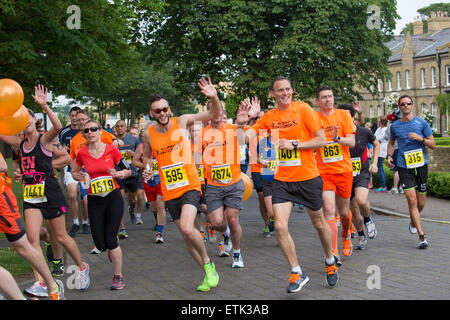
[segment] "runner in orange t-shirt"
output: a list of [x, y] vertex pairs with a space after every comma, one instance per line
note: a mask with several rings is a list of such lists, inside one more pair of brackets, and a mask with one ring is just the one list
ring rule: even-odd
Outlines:
[[[293, 90], [289, 79], [285, 77], [276, 77], [271, 83], [270, 94], [275, 100], [277, 107], [263, 115], [246, 135], [246, 140], [250, 140], [257, 134], [262, 134], [264, 130], [271, 134], [273, 140], [278, 150], [278, 169], [274, 176], [272, 200], [274, 213], [277, 239], [280, 247], [286, 257], [291, 268], [289, 283], [287, 293], [298, 292], [310, 279], [303, 273], [299, 264], [295, 248], [295, 244], [288, 230], [289, 219], [294, 202], [305, 206], [312, 222], [318, 233], [326, 256], [325, 261], [327, 277], [327, 281], [330, 286], [336, 286], [338, 279], [338, 270], [336, 266], [337, 259], [332, 255], [331, 232], [322, 212], [322, 181], [316, 166], [314, 155], [314, 149], [323, 146], [325, 142], [325, 136], [319, 119], [316, 112], [307, 104], [303, 102], [292, 102], [292, 96]], [[238, 110], [237, 123], [244, 124], [251, 106], [242, 104]], [[242, 139], [244, 135], [242, 130], [238, 130], [238, 138]]]
[[[153, 155], [159, 166], [159, 171], [161, 178], [161, 187], [164, 199], [171, 215], [182, 235], [189, 252], [194, 259], [206, 271], [202, 284], [197, 287], [198, 291], [209, 291], [211, 287], [216, 287], [219, 281], [219, 276], [216, 271], [214, 264], [209, 257], [200, 232], [195, 228], [194, 223], [197, 212], [200, 208], [200, 183], [190, 147], [189, 138], [187, 134], [187, 128], [195, 122], [205, 122], [217, 117], [220, 111], [220, 102], [215, 88], [210, 79], [201, 78], [198, 84], [203, 94], [212, 100], [212, 107], [210, 111], [194, 114], [185, 114], [179, 117], [173, 117], [167, 99], [161, 96], [156, 96], [151, 99], [149, 114], [157, 123], [151, 126], [144, 133], [144, 168], [151, 168]], [[145, 169], [143, 175], [145, 180], [151, 179], [152, 170]]]
[[244, 263], [241, 251], [242, 228], [239, 222], [239, 211], [242, 209], [243, 197], [245, 186], [242, 180], [242, 175], [240, 165], [240, 146], [238, 142], [236, 134], [237, 128], [237, 124], [227, 124], [225, 110], [222, 108], [219, 116], [211, 121], [211, 124], [205, 127], [202, 133], [203, 157], [205, 172], [205, 176], [207, 180], [206, 193], [206, 204], [208, 212], [208, 217], [212, 224], [214, 229], [222, 233], [224, 239], [219, 244], [219, 253], [221, 244], [225, 252], [233, 251], [233, 255], [232, 268], [244, 268]]
[[337, 246], [338, 229], [335, 218], [336, 212], [336, 204], [338, 210], [342, 227], [343, 248], [342, 253], [346, 256], [350, 256], [352, 252], [352, 246], [350, 234], [351, 220], [349, 215], [353, 176], [352, 164], [349, 149], [353, 147], [355, 143], [355, 136], [356, 128], [350, 115], [347, 111], [334, 108], [334, 97], [332, 89], [327, 86], [322, 86], [317, 89], [315, 102], [320, 108], [318, 114], [324, 128], [327, 141], [325, 146], [316, 150], [316, 154], [317, 166], [323, 180], [323, 189], [324, 211], [325, 218], [332, 229], [333, 237], [333, 254], [339, 258]]

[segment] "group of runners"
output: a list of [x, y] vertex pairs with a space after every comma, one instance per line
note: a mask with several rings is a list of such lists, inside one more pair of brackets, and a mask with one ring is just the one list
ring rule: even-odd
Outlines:
[[[246, 187], [241, 166], [246, 147], [250, 152], [252, 178], [265, 228], [263, 233], [266, 238], [274, 234], [290, 268], [287, 293], [298, 292], [310, 279], [301, 269], [294, 242], [287, 227], [294, 204], [305, 208], [318, 235], [324, 252], [324, 272], [328, 286], [335, 287], [339, 279], [340, 255], [351, 256], [353, 249], [364, 250], [369, 239], [377, 237], [376, 225], [370, 216], [369, 189], [371, 174], [377, 172], [379, 143], [371, 131], [363, 127], [362, 112], [358, 103], [340, 105], [336, 107], [332, 88], [323, 85], [316, 90], [315, 104], [321, 109], [315, 112], [307, 103], [292, 100], [293, 90], [288, 77], [277, 77], [272, 81], [269, 92], [276, 105], [274, 109], [262, 113], [258, 97], [241, 101], [234, 123], [228, 123], [224, 107], [211, 80], [202, 77], [197, 84], [208, 101], [208, 111], [174, 117], [167, 98], [159, 95], [150, 98], [149, 114], [153, 122], [139, 136], [137, 130], [127, 132], [126, 122], [119, 120], [115, 126], [115, 135], [108, 132], [95, 120], [90, 119], [89, 113], [76, 107], [70, 111], [70, 124], [63, 129], [59, 119], [46, 104], [47, 90], [38, 85], [34, 98], [48, 116], [53, 126], [46, 132], [40, 132], [40, 123], [30, 109], [30, 121], [21, 136], [0, 136], [1, 140], [13, 146], [17, 152], [13, 178], [24, 185], [24, 228], [4, 159], [0, 159], [2, 197], [0, 201], [0, 231], [5, 233], [13, 248], [32, 265], [36, 281], [24, 291], [30, 296], [64, 299], [64, 287], [61, 281], [53, 278], [63, 274], [62, 247], [66, 250], [78, 267], [77, 288], [85, 291], [90, 285], [89, 265], [84, 262], [74, 239], [79, 231], [91, 235], [95, 246], [91, 253], [107, 252], [113, 267], [112, 290], [121, 290], [125, 285], [122, 269], [122, 252], [118, 239], [128, 237], [124, 224], [124, 210], [127, 203], [132, 224], [143, 224], [142, 215], [146, 198], [155, 217], [156, 243], [163, 243], [166, 208], [185, 242], [187, 250], [202, 271], [203, 280], [197, 287], [197, 291], [208, 291], [219, 284], [219, 275], [206, 249], [205, 238], [213, 242], [218, 238], [218, 256], [232, 256], [232, 268], [242, 268], [246, 265], [241, 250], [242, 228], [238, 220]], [[432, 130], [425, 121], [415, 116], [412, 97], [402, 96], [398, 101], [401, 118], [391, 124], [387, 166], [397, 166], [401, 183], [406, 195], [411, 218], [409, 230], [419, 236], [418, 249], [429, 247], [420, 222], [420, 214], [425, 204], [428, 159], [425, 147], [435, 148]], [[13, 299], [24, 298], [8, 272], [0, 268], [0, 289]], [[50, 243], [46, 256], [52, 261], [53, 272], [47, 266], [40, 245], [40, 239]], [[53, 169], [63, 169], [67, 203]], [[70, 230], [66, 231], [65, 216], [67, 205], [74, 221]], [[358, 244], [353, 247], [350, 234], [353, 226], [357, 232]], [[338, 219], [342, 226], [342, 247], [338, 248]], [[373, 145], [372, 164], [366, 153], [369, 142]], [[397, 158], [393, 158], [395, 142], [398, 146]]]

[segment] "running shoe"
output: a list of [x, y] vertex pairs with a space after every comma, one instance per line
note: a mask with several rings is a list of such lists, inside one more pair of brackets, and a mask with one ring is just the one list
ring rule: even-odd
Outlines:
[[335, 264], [328, 266], [325, 262], [326, 269], [325, 267], [326, 275], [326, 280], [327, 284], [331, 287], [333, 287], [337, 284], [339, 279], [338, 272], [338, 259], [335, 255]]
[[429, 248], [429, 244], [427, 240], [424, 235], [423, 236], [419, 236], [419, 242], [417, 248], [420, 249], [426, 249], [428, 246]]
[[103, 251], [98, 250], [95, 246], [91, 251], [91, 254], [99, 254]]
[[353, 226], [352, 224], [350, 231], [350, 234], [352, 239], [355, 237], [356, 231], [354, 227]]
[[241, 254], [239, 253], [235, 253], [233, 254], [233, 258], [232, 267], [235, 268], [243, 268], [244, 266], [244, 262]]
[[392, 187], [390, 191], [389, 192], [393, 194], [399, 194], [399, 190], [396, 188]]
[[77, 284], [80, 286], [76, 288], [78, 288], [81, 290], [87, 290], [90, 284], [89, 267], [89, 266], [87, 263], [83, 262], [84, 266], [85, 266], [83, 270], [78, 271]]
[[387, 187], [380, 187], [376, 189], [375, 188], [375, 192], [388, 192], [388, 191]]
[[207, 240], [207, 238], [205, 233], [202, 229], [200, 232], [200, 233], [202, 237], [202, 239], [205, 243]]
[[355, 247], [356, 250], [365, 250], [366, 248], [367, 243], [367, 239], [366, 236], [359, 236], [358, 239], [358, 246]]
[[300, 275], [296, 272], [292, 272], [289, 276], [289, 284], [287, 288], [287, 293], [292, 293], [300, 291], [305, 284], [309, 282], [309, 277], [307, 276], [303, 273]]
[[377, 230], [375, 224], [372, 219], [373, 218], [369, 218], [370, 220], [366, 223], [365, 224], [367, 231], [369, 239], [375, 239], [377, 235]]
[[73, 224], [71, 229], [68, 233], [72, 238], [76, 237], [76, 235], [78, 232], [80, 228], [79, 224]]
[[398, 187], [400, 188], [398, 189], [400, 194], [404, 194], [404, 189], [402, 187]]
[[30, 288], [24, 289], [24, 293], [27, 295], [34, 297], [48, 297], [48, 294], [47, 287], [43, 284], [38, 281], [37, 281], [33, 283], [33, 284]]
[[90, 228], [88, 224], [87, 223], [83, 223], [82, 226], [82, 234], [86, 234], [84, 235], [90, 234]]
[[118, 275], [114, 275], [112, 284], [110, 288], [112, 290], [119, 290], [123, 289], [125, 285], [122, 277]]
[[223, 249], [228, 252], [230, 252], [232, 248], [232, 242], [230, 236], [227, 236], [223, 235]]
[[126, 239], [128, 236], [128, 234], [126, 230], [124, 229], [120, 229], [118, 235], [119, 238], [122, 239]]
[[207, 231], [208, 238], [209, 244], [210, 242], [212, 244], [216, 242], [216, 234], [215, 230], [212, 227], [210, 223], [211, 222], [207, 222], [205, 226]]
[[164, 243], [164, 240], [162, 236], [162, 233], [158, 232], [159, 233], [156, 233], [155, 243]]
[[136, 216], [136, 224], [138, 225], [142, 225], [143, 224], [143, 220], [141, 216]]
[[343, 246], [342, 253], [345, 256], [350, 256], [352, 253], [352, 245], [351, 238], [350, 236], [346, 238], [343, 238], [342, 243]]
[[225, 251], [223, 247], [223, 244], [219, 244], [218, 249], [218, 256], [221, 257], [228, 257], [230, 255], [229, 252]]
[[62, 281], [60, 280], [55, 280], [56, 283], [58, 287], [57, 291], [53, 293], [49, 294], [51, 300], [65, 300], [64, 291], [64, 286]]
[[337, 267], [338, 267], [342, 266], [342, 262], [339, 255], [337, 251], [333, 251], [333, 253], [332, 253], [335, 258]]
[[205, 275], [203, 280], [201, 284], [198, 286], [197, 286], [196, 290], [202, 292], [206, 292], [210, 291], [210, 288], [207, 283], [206, 275]]
[[269, 227], [270, 226], [266, 226], [264, 230], [263, 231], [263, 237], [268, 238], [270, 238], [272, 236], [272, 232], [270, 232]]
[[209, 287], [212, 288], [217, 286], [219, 282], [219, 276], [215, 269], [215, 265], [212, 261], [208, 264], [205, 264], [204, 266], [206, 282]]
[[64, 273], [65, 267], [61, 258], [57, 260], [52, 260], [52, 276], [54, 277], [58, 277], [63, 275]]
[[412, 221], [410, 221], [409, 227], [409, 231], [411, 234], [415, 234], [417, 233], [417, 229], [414, 225]]

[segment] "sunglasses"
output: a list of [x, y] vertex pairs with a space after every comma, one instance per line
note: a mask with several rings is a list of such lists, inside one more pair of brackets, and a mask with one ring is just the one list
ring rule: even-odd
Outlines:
[[83, 131], [86, 135], [89, 131], [94, 132], [95, 132], [101, 128], [98, 127], [93, 127], [89, 128], [85, 128]]
[[401, 106], [408, 106], [414, 104], [411, 102], [404, 102], [399, 105]]
[[169, 109], [168, 107], [165, 107], [160, 109], [155, 109], [152, 111], [156, 113], [157, 114], [161, 114], [159, 113], [163, 112], [167, 113]]

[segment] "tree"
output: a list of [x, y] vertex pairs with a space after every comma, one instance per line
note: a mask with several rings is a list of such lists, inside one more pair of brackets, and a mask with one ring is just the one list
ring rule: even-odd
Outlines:
[[[235, 95], [250, 96], [256, 95], [260, 97], [263, 108], [269, 104], [268, 90], [272, 78], [278, 75], [289, 76], [298, 98], [305, 99], [312, 96], [316, 87], [325, 83], [333, 87], [337, 95], [344, 97], [358, 96], [356, 87], [371, 89], [371, 85], [376, 88], [376, 79], [386, 78], [389, 74], [386, 64], [391, 52], [382, 44], [389, 39], [395, 24], [396, 12], [395, 1], [361, 1], [343, 0], [337, 1], [315, 0], [298, 1], [294, 0], [276, 1], [262, 0], [256, 1], [234, 0], [227, 1], [215, 0], [203, 0], [185, 1], [167, 0], [168, 6], [153, 20], [154, 36], [155, 40], [150, 44], [154, 54], [162, 59], [176, 61], [176, 81], [184, 86], [180, 91], [186, 90], [200, 100], [201, 93], [186, 84], [195, 82], [202, 74], [210, 74], [214, 82], [225, 81], [231, 83]], [[367, 25], [369, 17], [367, 10], [369, 4], [377, 4], [380, 9], [380, 29], [370, 29]]]
[[[80, 2], [78, 16], [67, 9], [75, 3], [71, 0], [1, 0], [0, 5], [0, 38], [2, 39], [0, 49], [0, 77], [13, 78], [22, 85], [26, 97], [25, 104], [31, 104], [31, 94], [36, 83], [42, 83], [55, 92], [54, 96], [62, 94], [77, 98], [84, 96], [92, 96], [104, 90], [113, 90], [116, 85], [114, 76], [121, 67], [136, 64], [139, 59], [135, 44], [139, 39], [138, 25], [140, 17], [159, 8], [161, 0], [128, 1], [122, 0], [101, 0]], [[79, 19], [80, 28], [72, 28], [71, 19]]]

